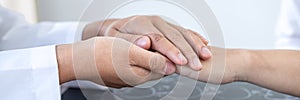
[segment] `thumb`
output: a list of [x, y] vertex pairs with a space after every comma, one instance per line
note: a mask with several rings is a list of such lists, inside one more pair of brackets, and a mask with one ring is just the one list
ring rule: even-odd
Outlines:
[[151, 39], [150, 41], [149, 37], [145, 36], [143, 36], [141, 37], [136, 40], [135, 40], [134, 44], [138, 46], [147, 50], [150, 49], [151, 45]]
[[119, 33], [115, 35], [115, 37], [124, 39], [142, 48], [147, 50], [150, 49], [151, 45], [151, 39], [150, 41], [149, 37], [141, 35], [137, 35], [126, 33]]

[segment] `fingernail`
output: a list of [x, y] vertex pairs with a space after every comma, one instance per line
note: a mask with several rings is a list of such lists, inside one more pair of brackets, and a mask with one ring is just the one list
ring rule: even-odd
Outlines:
[[187, 59], [186, 59], [181, 52], [180, 54], [179, 52], [178, 57], [181, 62], [181, 64], [186, 64], [187, 63]]
[[194, 58], [193, 61], [192, 65], [193, 63], [194, 66], [192, 67], [196, 70], [200, 70], [202, 66], [201, 62], [200, 62], [199, 58]]
[[145, 38], [144, 36], [139, 38], [135, 41], [136, 45], [138, 45], [139, 47], [143, 47], [142, 48], [146, 46], [147, 45], [147, 41], [146, 36]]
[[203, 47], [201, 50], [201, 51], [205, 56], [206, 57], [210, 57], [212, 54], [210, 50], [206, 47]]
[[169, 75], [175, 72], [175, 67], [171, 62], [167, 61], [166, 63], [166, 67], [165, 67], [164, 71], [166, 75]]

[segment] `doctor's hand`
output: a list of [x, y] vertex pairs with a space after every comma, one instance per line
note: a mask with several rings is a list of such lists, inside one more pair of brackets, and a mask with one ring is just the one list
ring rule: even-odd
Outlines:
[[67, 82], [73, 80], [88, 80], [94, 82], [98, 84], [117, 88], [138, 85], [148, 81], [159, 79], [165, 75], [171, 74], [175, 72], [175, 65], [165, 57], [157, 53], [151, 52], [137, 46], [125, 40], [119, 38], [101, 37], [96, 37], [90, 39], [72, 44], [62, 45], [57, 46], [57, 56], [58, 60], [59, 70], [60, 83]]
[[[207, 47], [208, 41], [201, 36], [197, 33], [191, 30], [186, 29], [172, 24], [167, 22], [161, 18], [157, 16], [133, 16], [128, 18], [120, 19], [112, 19], [91, 23], [85, 27], [84, 31], [82, 36], [83, 40], [93, 37], [98, 36], [110, 36], [115, 37], [122, 38], [139, 46], [143, 48], [148, 50], [148, 49], [156, 51], [164, 55], [173, 62], [178, 65], [183, 65], [187, 64], [194, 70], [199, 70], [203, 67], [199, 59], [205, 60], [209, 59], [211, 56], [210, 50]], [[147, 45], [144, 44], [151, 40], [151, 44]]]

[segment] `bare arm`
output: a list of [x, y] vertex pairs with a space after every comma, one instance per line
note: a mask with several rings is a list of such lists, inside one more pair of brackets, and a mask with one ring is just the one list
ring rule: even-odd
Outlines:
[[281, 92], [293, 95], [300, 97], [300, 51], [280, 50], [268, 50], [262, 51], [256, 50], [258, 51], [252, 50], [254, 51], [250, 51], [251, 63], [249, 67], [249, 72], [244, 81], [268, 88], [271, 89]]
[[201, 71], [194, 71], [186, 67], [177, 67], [177, 73], [200, 81], [214, 83], [220, 83], [224, 84], [238, 81], [242, 81], [247, 82], [267, 88], [284, 93], [300, 97], [300, 51], [280, 50], [255, 50], [233, 49], [226, 49], [211, 47], [212, 52], [213, 54], [212, 59], [202, 62], [204, 66]]

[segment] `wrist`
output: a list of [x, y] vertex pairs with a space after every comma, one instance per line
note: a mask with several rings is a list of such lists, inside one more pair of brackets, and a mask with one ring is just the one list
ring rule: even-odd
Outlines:
[[234, 75], [232, 76], [234, 76], [233, 80], [236, 81], [248, 81], [249, 74], [252, 74], [249, 72], [251, 72], [250, 68], [253, 64], [253, 58], [254, 60], [253, 55], [254, 55], [253, 51], [249, 50], [239, 49], [232, 49], [228, 51], [229, 56], [228, 60], [229, 60], [228, 62], [230, 66], [233, 71]]
[[243, 73], [242, 80], [240, 81], [248, 82], [252, 83], [253, 80], [257, 79], [257, 78], [264, 68], [263, 69], [264, 64], [260, 62], [264, 61], [262, 60], [260, 56], [261, 56], [260, 51], [254, 50], [247, 50], [248, 55], [247, 59], [247, 63], [244, 64], [245, 68]]
[[64, 83], [75, 79], [74, 71], [73, 70], [72, 53], [72, 45], [60, 45], [56, 46], [56, 51], [58, 67], [59, 76], [59, 80], [60, 84], [63, 84]]

